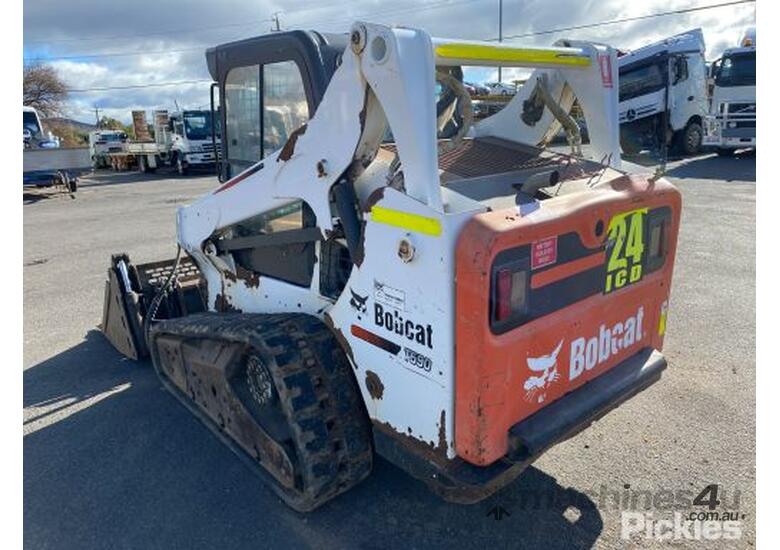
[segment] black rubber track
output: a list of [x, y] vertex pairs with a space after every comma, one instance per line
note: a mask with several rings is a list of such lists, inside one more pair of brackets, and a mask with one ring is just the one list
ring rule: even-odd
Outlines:
[[[298, 511], [310, 511], [360, 482], [369, 475], [372, 465], [372, 455], [370, 423], [350, 363], [330, 329], [317, 318], [303, 314], [277, 314], [203, 313], [159, 322], [152, 330], [150, 347], [156, 372], [167, 388], [262, 477], [288, 505]], [[161, 369], [155, 339], [163, 335], [176, 336], [184, 340], [202, 339], [245, 344], [250, 352], [259, 355], [273, 377], [279, 397], [279, 403], [287, 419], [295, 449], [296, 491], [283, 487], [241, 448], [170, 381]]]

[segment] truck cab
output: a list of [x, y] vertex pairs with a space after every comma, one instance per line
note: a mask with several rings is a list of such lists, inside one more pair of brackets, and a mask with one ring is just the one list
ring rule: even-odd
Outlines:
[[659, 151], [663, 148], [672, 147], [679, 153], [690, 155], [695, 154], [701, 149], [703, 132], [702, 125], [708, 109], [706, 80], [705, 47], [702, 29], [694, 29], [637, 49], [619, 57], [619, 111], [621, 139], [621, 147], [625, 153], [633, 154], [645, 149]]
[[220, 142], [219, 133], [219, 123], [215, 127], [213, 121], [217, 120], [210, 110], [184, 110], [170, 114], [168, 122], [168, 129], [170, 133], [170, 162], [175, 165], [180, 175], [186, 174], [190, 168], [209, 168], [214, 166], [216, 162], [215, 150]]
[[755, 30], [750, 28], [740, 42], [740, 47], [726, 49], [721, 58], [713, 62], [710, 71], [712, 82], [712, 91], [704, 138], [705, 145], [716, 147], [718, 154], [722, 156], [730, 156], [738, 149], [756, 147], [756, 53]]
[[89, 133], [89, 141], [90, 155], [94, 168], [104, 168], [110, 165], [108, 153], [117, 153], [123, 151], [124, 145], [128, 140], [128, 136], [124, 131], [118, 130], [97, 130]]

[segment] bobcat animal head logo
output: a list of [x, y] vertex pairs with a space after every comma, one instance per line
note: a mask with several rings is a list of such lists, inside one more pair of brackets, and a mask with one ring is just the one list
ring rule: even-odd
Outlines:
[[524, 382], [525, 397], [526, 401], [541, 403], [546, 399], [546, 392], [550, 385], [559, 379], [560, 375], [557, 370], [557, 357], [562, 347], [563, 338], [557, 346], [550, 354], [538, 357], [527, 357], [527, 364], [532, 373]]
[[351, 296], [350, 302], [350, 306], [358, 312], [361, 313], [366, 313], [367, 309], [366, 302], [369, 295], [362, 296], [358, 294], [350, 288]]

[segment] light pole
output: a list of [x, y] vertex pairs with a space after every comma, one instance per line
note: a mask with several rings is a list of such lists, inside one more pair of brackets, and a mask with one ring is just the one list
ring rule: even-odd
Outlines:
[[[498, 40], [500, 44], [502, 41], [502, 33], [503, 11], [503, 0], [499, 0], [499, 26], [498, 24], [499, 29]], [[498, 71], [498, 82], [500, 83], [502, 80], [502, 68], [499, 64]]]

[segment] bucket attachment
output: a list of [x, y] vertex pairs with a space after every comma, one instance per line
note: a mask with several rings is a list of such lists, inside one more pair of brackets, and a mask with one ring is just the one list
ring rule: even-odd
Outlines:
[[[149, 356], [145, 332], [145, 320], [154, 297], [164, 285], [174, 267], [174, 260], [169, 260], [136, 265], [132, 264], [127, 254], [114, 254], [111, 258], [105, 289], [103, 315], [101, 330], [114, 347], [124, 355], [135, 360], [143, 359]], [[196, 264], [188, 256], [180, 260], [175, 279], [167, 293], [162, 299], [152, 321], [180, 317], [206, 310], [205, 283]]]

